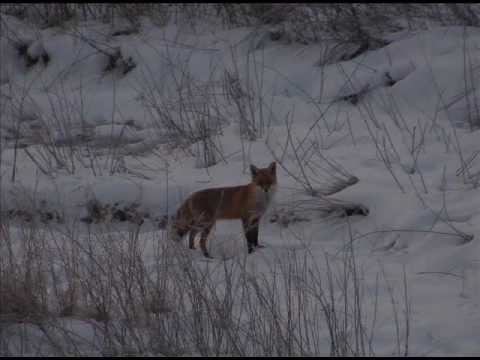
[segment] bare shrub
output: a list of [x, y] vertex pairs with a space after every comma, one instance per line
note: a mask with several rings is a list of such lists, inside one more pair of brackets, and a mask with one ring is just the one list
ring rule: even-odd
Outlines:
[[[96, 176], [106, 173], [112, 174], [126, 171], [122, 149], [122, 144], [138, 141], [135, 137], [136, 130], [131, 121], [122, 119], [121, 114], [116, 109], [116, 96], [112, 96], [112, 112], [110, 124], [97, 131], [91, 120], [87, 118], [85, 106], [84, 91], [80, 86], [79, 92], [75, 94], [68, 89], [62, 80], [53, 86], [43, 85], [44, 92], [46, 99], [46, 105], [40, 105], [30, 93], [31, 89], [27, 86], [11, 91], [12, 95], [6, 100], [9, 118], [15, 141], [13, 145], [16, 153], [21, 149], [43, 174], [49, 177], [55, 177], [60, 173], [75, 174], [78, 169], [87, 169]], [[16, 178], [12, 173], [12, 179]]]
[[302, 199], [285, 203], [277, 203], [275, 210], [270, 218], [270, 223], [276, 223], [286, 228], [291, 225], [300, 222], [309, 222], [320, 219], [337, 218], [347, 217], [356, 215], [367, 216], [370, 210], [365, 206], [361, 204], [342, 201], [335, 199], [324, 197], [314, 197], [316, 198]]
[[350, 173], [338, 163], [324, 154], [318, 141], [313, 140], [307, 141], [310, 132], [301, 140], [297, 139], [292, 130], [292, 124], [293, 120], [289, 120], [288, 117], [294, 118], [294, 113], [291, 111], [291, 115], [287, 114], [286, 122], [287, 136], [281, 154], [272, 147], [267, 140], [266, 144], [273, 157], [280, 165], [285, 172], [301, 186], [308, 195], [315, 196], [324, 196], [333, 194], [357, 183], [359, 179]]
[[70, 20], [100, 20], [106, 22], [114, 22], [119, 18], [127, 19], [131, 24], [138, 25], [138, 17], [147, 15], [159, 18], [165, 15], [168, 5], [160, 4], [79, 4], [69, 3], [67, 4], [6, 4], [2, 7], [1, 12], [10, 15], [16, 16], [22, 19], [30, 21], [42, 27], [62, 26]]
[[[205, 356], [231, 355], [244, 356], [371, 355], [375, 354], [373, 338], [377, 308], [373, 300], [366, 302], [362, 282], [361, 268], [357, 262], [351, 239], [335, 258], [325, 252], [322, 266], [310, 251], [289, 251], [271, 259], [261, 272], [247, 267], [246, 256], [228, 261], [200, 262], [189, 254], [187, 249], [163, 237], [164, 232], [140, 235], [136, 227], [126, 232], [109, 231], [104, 233], [80, 233], [76, 227], [64, 226], [61, 231], [31, 227], [19, 237], [13, 226], [2, 226], [1, 246], [0, 279], [0, 295], [2, 314], [15, 312], [17, 303], [30, 314], [22, 319], [41, 332], [4, 333], [2, 342], [7, 345], [21, 336], [42, 354], [57, 353], [74, 355], [97, 354], [123, 355], [134, 354], [176, 355], [197, 354]], [[68, 326], [71, 316], [79, 319], [93, 336], [81, 336]], [[407, 331], [410, 311], [404, 327], [397, 307], [393, 307], [394, 318], [398, 323], [396, 332]], [[397, 334], [391, 345], [400, 352], [402, 346], [408, 348], [408, 335], [402, 344], [402, 334]], [[14, 297], [12, 293], [13, 280], [17, 281]], [[18, 274], [23, 274], [23, 280], [19, 281]], [[41, 348], [38, 341], [44, 341]]]
[[[42, 237], [36, 228], [25, 228], [20, 231], [21, 239], [14, 238], [11, 233], [8, 221], [3, 217], [0, 232], [0, 250], [2, 254], [0, 258], [0, 317], [5, 321], [35, 321], [48, 315], [48, 282], [46, 274], [48, 267], [43, 246]], [[20, 249], [19, 254], [16, 249]]]
[[286, 40], [307, 43], [334, 38], [340, 42], [349, 42], [365, 49], [372, 49], [382, 44], [381, 36], [382, 32], [400, 30], [403, 26], [397, 19], [405, 20], [409, 29], [425, 27], [428, 20], [436, 21], [440, 25], [454, 25], [477, 26], [480, 15], [480, 8], [475, 4], [363, 4], [359, 3], [345, 4], [276, 4], [272, 3], [236, 4], [81, 4], [10, 4], [2, 5], [1, 12], [37, 23], [42, 26], [56, 26], [63, 25], [71, 20], [98, 20], [113, 23], [120, 19], [124, 19], [137, 28], [141, 16], [147, 16], [161, 25], [169, 21], [178, 24], [188, 24], [193, 27], [203, 21], [220, 22], [227, 28], [238, 26], [275, 26], [280, 28], [281, 37]]
[[[179, 64], [169, 55], [167, 49], [166, 64], [171, 68], [172, 86], [165, 86], [156, 82], [151, 69], [146, 65], [146, 72], [140, 72], [138, 91], [140, 99], [151, 116], [151, 125], [157, 132], [159, 139], [172, 148], [180, 148], [187, 151], [196, 157], [196, 163], [198, 167], [208, 167], [217, 163], [223, 156], [218, 139], [222, 129], [222, 125], [226, 123], [218, 98], [216, 83], [213, 79], [215, 74], [215, 69], [213, 69], [207, 81], [199, 81], [192, 76], [188, 66], [188, 60], [183, 64]], [[194, 151], [190, 148], [194, 144]]]
[[[234, 47], [230, 47], [230, 55], [233, 67], [225, 70], [222, 85], [226, 101], [229, 106], [233, 106], [237, 120], [239, 124], [240, 135], [250, 141], [254, 141], [263, 137], [267, 132], [269, 123], [272, 117], [272, 111], [265, 98], [264, 79], [266, 66], [263, 54], [257, 55], [252, 49], [247, 52], [242, 68], [241, 62], [236, 50]], [[246, 74], [243, 77], [239, 74]]]

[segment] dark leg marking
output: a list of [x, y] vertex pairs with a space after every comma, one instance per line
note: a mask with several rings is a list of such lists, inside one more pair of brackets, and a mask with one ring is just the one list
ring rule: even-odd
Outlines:
[[201, 235], [200, 246], [203, 253], [205, 257], [209, 258], [213, 258], [209, 255], [207, 248], [207, 242], [208, 236], [210, 232], [213, 225], [214, 224], [210, 224], [202, 230]]
[[254, 248], [259, 246], [258, 243], [259, 221], [257, 220], [259, 219], [255, 219], [251, 221], [243, 220], [242, 222], [245, 233], [245, 235], [247, 240], [248, 252], [249, 254], [253, 252]]
[[195, 243], [194, 245], [195, 236], [197, 235], [198, 231], [199, 230], [195, 227], [192, 227], [191, 231], [190, 229], [189, 240], [189, 248], [191, 249], [195, 249]]

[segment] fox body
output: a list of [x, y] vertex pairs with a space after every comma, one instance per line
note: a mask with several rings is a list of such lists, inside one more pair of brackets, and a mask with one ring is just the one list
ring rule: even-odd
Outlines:
[[267, 168], [258, 168], [254, 165], [250, 165], [252, 180], [249, 184], [239, 186], [212, 188], [199, 191], [190, 195], [178, 209], [171, 228], [171, 233], [174, 238], [179, 241], [189, 232], [189, 248], [193, 250], [195, 237], [200, 231], [201, 237], [200, 246], [204, 256], [210, 257], [207, 250], [207, 238], [216, 221], [220, 219], [241, 219], [247, 242], [249, 254], [258, 246], [259, 220], [265, 212], [275, 193], [277, 184], [276, 171], [276, 163], [272, 162]]

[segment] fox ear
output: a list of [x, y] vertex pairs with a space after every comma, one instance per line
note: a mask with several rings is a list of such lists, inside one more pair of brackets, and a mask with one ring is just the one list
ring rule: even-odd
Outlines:
[[252, 177], [255, 177], [257, 175], [258, 169], [255, 165], [251, 164], [250, 167], [250, 169]]
[[268, 168], [272, 174], [275, 174], [276, 172], [276, 162], [272, 162], [269, 166]]

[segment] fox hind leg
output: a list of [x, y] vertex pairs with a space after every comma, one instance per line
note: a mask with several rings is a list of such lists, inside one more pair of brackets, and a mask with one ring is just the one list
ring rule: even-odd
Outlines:
[[205, 257], [209, 258], [213, 258], [209, 255], [207, 248], [207, 242], [208, 236], [213, 226], [213, 224], [210, 224], [203, 228], [202, 232], [201, 230], [201, 235], [200, 246], [202, 251]]
[[198, 228], [195, 227], [195, 226], [191, 228], [189, 236], [189, 248], [191, 249], [195, 249], [195, 242], [194, 244], [195, 238], [198, 232]]

